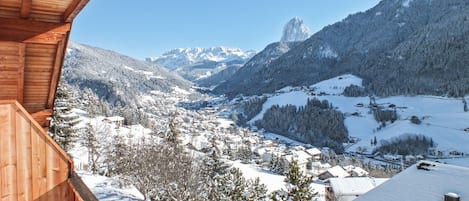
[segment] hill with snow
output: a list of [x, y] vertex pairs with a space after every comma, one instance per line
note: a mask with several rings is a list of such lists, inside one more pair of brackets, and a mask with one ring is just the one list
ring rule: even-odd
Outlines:
[[214, 87], [214, 92], [218, 94], [225, 94], [229, 97], [233, 97], [243, 92], [239, 91], [233, 91], [232, 88], [238, 85], [242, 85], [248, 87], [246, 84], [252, 82], [252, 79], [257, 79], [251, 76], [257, 73], [262, 70], [266, 66], [287, 52], [292, 48], [299, 44], [301, 42], [276, 42], [271, 44], [270, 44], [252, 58], [238, 70], [235, 73], [228, 77], [215, 88]]
[[69, 84], [78, 86], [82, 89], [89, 88], [101, 98], [112, 104], [119, 102], [123, 105], [127, 105], [136, 106], [140, 104], [134, 99], [142, 94], [157, 90], [157, 91], [168, 92], [174, 91], [175, 88], [189, 90], [192, 84], [178, 75], [156, 65], [134, 59], [129, 57], [112, 51], [86, 45], [70, 42], [65, 57], [62, 73], [64, 78]]
[[[342, 94], [344, 88], [350, 85], [356, 85], [361, 86], [362, 79], [349, 74], [332, 78], [318, 83], [302, 89], [300, 88], [288, 87], [278, 91], [275, 95], [270, 96], [263, 105], [261, 112], [254, 117], [250, 122], [252, 124], [257, 120], [261, 119], [266, 111], [274, 105], [292, 105], [299, 107], [306, 105], [308, 99], [316, 98], [320, 100], [326, 100], [344, 114], [345, 118], [345, 125], [348, 131], [349, 136], [357, 140], [355, 143], [346, 146], [348, 152], [364, 151], [369, 154], [375, 148], [381, 145], [381, 140], [389, 140], [403, 135], [410, 134], [423, 135], [434, 140], [436, 144], [435, 152], [441, 152], [443, 156], [449, 156], [457, 152], [469, 153], [469, 147], [465, 145], [469, 142], [469, 134], [465, 129], [469, 128], [467, 121], [469, 118], [469, 112], [465, 112], [462, 98], [453, 98], [434, 96], [406, 96], [374, 97], [377, 106], [391, 110], [396, 107], [398, 118], [395, 122], [389, 122], [384, 126], [379, 122], [376, 121], [372, 113], [370, 113], [371, 101], [369, 97], [347, 97]], [[414, 115], [421, 120], [420, 124], [413, 123], [411, 120]], [[372, 146], [369, 142], [376, 137], [378, 142], [377, 146]]]
[[460, 97], [468, 93], [469, 77], [468, 59], [469, 47], [469, 6], [465, 0], [430, 1], [426, 0], [382, 0], [374, 7], [366, 11], [350, 15], [346, 18], [317, 32], [308, 39], [290, 50], [258, 71], [243, 78], [248, 81], [233, 84], [225, 88], [224, 93], [233, 97], [238, 94], [257, 95], [264, 93], [270, 93], [287, 86], [307, 86], [326, 79], [349, 73], [359, 76], [364, 79], [363, 86], [372, 93], [384, 96], [409, 94], [407, 95], [427, 94]]

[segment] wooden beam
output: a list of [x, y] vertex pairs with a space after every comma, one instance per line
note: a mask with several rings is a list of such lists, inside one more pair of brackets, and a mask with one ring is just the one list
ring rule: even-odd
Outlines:
[[53, 108], [54, 104], [55, 97], [57, 89], [63, 63], [65, 51], [66, 51], [66, 41], [68, 41], [68, 38], [65, 40], [60, 41], [57, 45], [57, 49], [51, 76], [50, 81], [50, 85], [47, 103], [45, 108]]
[[50, 23], [42, 22], [20, 19], [14, 19], [0, 18], [0, 41], [24, 42], [31, 43], [55, 44], [59, 41], [63, 40], [65, 35], [70, 31], [71, 27], [71, 23]]
[[49, 125], [49, 117], [51, 117], [53, 112], [53, 110], [51, 109], [44, 109], [46, 110], [39, 111], [31, 114], [31, 115], [36, 122], [42, 127], [48, 127]]
[[32, 4], [32, 0], [22, 0], [20, 13], [20, 17], [24, 19], [29, 18], [31, 10]]
[[73, 0], [69, 5], [65, 11], [64, 14], [63, 18], [64, 22], [72, 22], [73, 20], [78, 14], [86, 5], [89, 1], [90, 0]]
[[23, 43], [19, 43], [18, 46], [19, 46], [19, 50], [18, 54], [19, 56], [18, 67], [18, 71], [17, 90], [17, 101], [21, 104], [23, 104], [24, 100], [24, 81], [25, 63], [25, 59], [26, 45]]

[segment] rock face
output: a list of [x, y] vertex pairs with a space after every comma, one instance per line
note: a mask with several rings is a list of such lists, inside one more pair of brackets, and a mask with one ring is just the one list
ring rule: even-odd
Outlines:
[[363, 83], [369, 92], [384, 96], [406, 94], [410, 95], [419, 94], [427, 94], [457, 96], [461, 96], [469, 93], [469, 56], [469, 3], [465, 0], [382, 0], [374, 8], [352, 15], [341, 21], [326, 27], [295, 47], [255, 72], [244, 77], [245, 81], [225, 87], [224, 93], [234, 95], [242, 93], [248, 95], [272, 92], [287, 86], [304, 86], [344, 74], [353, 74], [364, 79]]
[[280, 42], [294, 42], [303, 41], [307, 39], [311, 36], [310, 30], [309, 29], [299, 17], [295, 17], [289, 21], [284, 27], [282, 36]]

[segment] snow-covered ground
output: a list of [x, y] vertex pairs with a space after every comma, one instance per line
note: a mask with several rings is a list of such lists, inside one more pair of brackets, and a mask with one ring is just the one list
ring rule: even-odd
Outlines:
[[[461, 99], [431, 96], [399, 96], [382, 98], [376, 97], [376, 103], [386, 108], [392, 105], [396, 108], [399, 117], [397, 121], [377, 131], [378, 124], [369, 112], [370, 97], [346, 97], [341, 95], [346, 86], [353, 84], [361, 87], [362, 79], [352, 75], [344, 75], [304, 88], [287, 87], [270, 96], [264, 104], [261, 112], [250, 121], [250, 123], [262, 118], [263, 114], [273, 105], [287, 105], [304, 106], [309, 98], [315, 97], [321, 100], [328, 100], [331, 104], [346, 115], [345, 123], [350, 136], [358, 138], [358, 143], [347, 147], [348, 151], [356, 151], [359, 146], [371, 151], [370, 142], [376, 135], [377, 140], [387, 139], [407, 133], [422, 134], [431, 137], [437, 144], [437, 150], [447, 153], [454, 150], [469, 153], [469, 133], [463, 130], [469, 127], [469, 113], [463, 111], [463, 104]], [[230, 108], [221, 104], [224, 100], [215, 100], [209, 101], [215, 106], [202, 110], [194, 111], [177, 108], [176, 104], [186, 98], [193, 91], [186, 91], [175, 87], [172, 94], [167, 94], [157, 91], [140, 96], [140, 100], [142, 104], [154, 110], [151, 118], [157, 119], [160, 127], [164, 129], [170, 114], [176, 111], [178, 115], [176, 119], [181, 132], [184, 144], [191, 144], [194, 149], [201, 150], [210, 145], [212, 136], [218, 135], [217, 146], [223, 147], [227, 143], [242, 143], [246, 141], [250, 141], [252, 150], [263, 146], [268, 148], [274, 142], [274, 146], [287, 148], [287, 145], [294, 146], [308, 146], [304, 144], [275, 134], [265, 133], [263, 135], [244, 129], [237, 128], [232, 120], [221, 117], [220, 112], [227, 110], [225, 117], [230, 113]], [[88, 160], [87, 150], [82, 146], [76, 146], [71, 152], [77, 169], [85, 181], [100, 200], [141, 200], [142, 196], [132, 187], [119, 186], [114, 179], [88, 174], [84, 169]], [[247, 178], [259, 177], [261, 182], [267, 185], [269, 193], [285, 187], [284, 176], [273, 173], [255, 164], [245, 164], [235, 161], [231, 165], [240, 169]], [[110, 134], [103, 140], [109, 140], [116, 136], [122, 136], [126, 139], [136, 140], [148, 137], [151, 131], [139, 125], [119, 127], [109, 124], [111, 128]], [[90, 124], [94, 125], [103, 123], [103, 117], [89, 118], [84, 110], [73, 109], [82, 120], [78, 127], [84, 127]], [[439, 161], [454, 164], [469, 166], [469, 159], [447, 159]], [[324, 199], [324, 185], [313, 183], [312, 188], [319, 192], [319, 201]], [[414, 124], [409, 121], [410, 117], [415, 115], [423, 121], [420, 125]]]
[[98, 175], [94, 175], [88, 172], [82, 171], [78, 172], [82, 179], [85, 183], [92, 191], [100, 201], [114, 201], [118, 200], [123, 201], [140, 201], [144, 199], [144, 197], [135, 187], [121, 186], [117, 180], [111, 178]]
[[[316, 84], [311, 87], [316, 94], [322, 92], [327, 95], [312, 95], [307, 91], [301, 89], [291, 90], [283, 90], [284, 92], [270, 97], [264, 104], [261, 112], [250, 121], [251, 124], [257, 120], [261, 119], [264, 113], [272, 106], [277, 104], [281, 106], [288, 104], [298, 106], [304, 106], [309, 98], [317, 98], [321, 100], [328, 100], [335, 107], [346, 115], [345, 124], [351, 137], [355, 137], [361, 140], [355, 145], [348, 147], [348, 151], [356, 151], [358, 147], [366, 148], [369, 152], [373, 150], [370, 146], [370, 141], [376, 136], [377, 140], [389, 139], [404, 134], [422, 134], [431, 138], [436, 142], [437, 146], [436, 150], [441, 151], [445, 154], [454, 151], [469, 153], [469, 133], [463, 130], [469, 127], [469, 112], [464, 112], [463, 107], [463, 103], [461, 98], [453, 98], [433, 96], [398, 96], [382, 98], [375, 97], [377, 104], [387, 109], [393, 109], [390, 107], [395, 107], [398, 114], [398, 120], [391, 124], [388, 122], [387, 126], [381, 129], [376, 129], [380, 126], [369, 112], [370, 97], [346, 97], [341, 94], [346, 86], [353, 84], [361, 87], [361, 79], [352, 75], [342, 75]], [[409, 121], [412, 116], [416, 116], [420, 118], [422, 122], [420, 125], [414, 124]]]
[[[239, 168], [242, 172], [244, 177], [248, 179], [254, 179], [258, 177], [261, 183], [266, 184], [269, 193], [278, 190], [282, 189], [286, 190], [286, 183], [284, 182], [285, 176], [276, 174], [269, 171], [263, 169], [253, 164], [244, 164], [237, 161], [232, 162], [233, 167]], [[323, 201], [325, 193], [325, 184], [312, 183], [310, 187], [314, 192], [318, 192], [317, 201]]]

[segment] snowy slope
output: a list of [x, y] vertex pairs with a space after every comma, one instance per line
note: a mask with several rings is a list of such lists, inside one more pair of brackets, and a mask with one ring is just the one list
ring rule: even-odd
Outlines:
[[92, 191], [95, 195], [100, 201], [113, 201], [117, 200], [124, 201], [140, 201], [144, 199], [144, 196], [134, 187], [124, 187], [120, 186], [118, 181], [111, 178], [106, 177], [98, 175], [94, 175], [88, 172], [78, 172], [85, 183]]
[[[286, 190], [286, 183], [284, 182], [285, 176], [279, 175], [262, 169], [252, 164], [243, 164], [237, 161], [232, 163], [233, 167], [239, 168], [242, 172], [244, 177], [248, 179], [254, 179], [258, 177], [261, 183], [265, 184], [267, 187], [268, 193], [278, 190], [282, 189]], [[311, 183], [310, 187], [313, 191], [318, 193], [318, 196], [316, 197], [317, 201], [321, 201], [324, 200], [325, 190], [325, 184]]]
[[[446, 154], [452, 151], [461, 151], [469, 154], [469, 133], [463, 130], [469, 127], [469, 112], [464, 112], [461, 98], [452, 98], [433, 96], [398, 96], [382, 98], [376, 98], [376, 103], [388, 109], [391, 104], [395, 105], [399, 117], [397, 121], [377, 131], [379, 125], [375, 120], [372, 114], [368, 113], [370, 109], [368, 107], [370, 100], [368, 97], [347, 97], [340, 95], [344, 87], [353, 84], [360, 86], [362, 80], [357, 77], [350, 75], [344, 75], [321, 82], [312, 86], [312, 88], [330, 95], [317, 96], [312, 94], [308, 91], [292, 88], [283, 90], [283, 92], [269, 98], [264, 104], [261, 112], [250, 121], [251, 124], [262, 118], [263, 114], [273, 105], [279, 104], [280, 106], [289, 104], [297, 106], [302, 106], [306, 104], [308, 98], [316, 97], [321, 100], [327, 100], [346, 116], [345, 123], [350, 136], [358, 138], [360, 141], [352, 146], [348, 147], [348, 151], [356, 151], [357, 147], [367, 148], [368, 151], [372, 151], [370, 144], [371, 138], [377, 137], [378, 142], [383, 139], [389, 139], [404, 134], [422, 134], [432, 138], [437, 144], [436, 150], [441, 151]], [[420, 125], [414, 124], [409, 121], [410, 117], [415, 115], [420, 118], [422, 122]], [[350, 115], [353, 113], [357, 114], [356, 116]]]
[[332, 95], [339, 95], [343, 93], [345, 88], [351, 85], [362, 86], [362, 79], [356, 76], [350, 74], [346, 74], [346, 75], [336, 77], [326, 80], [320, 82], [311, 86], [312, 89], [317, 93], [321, 93], [321, 92]]

